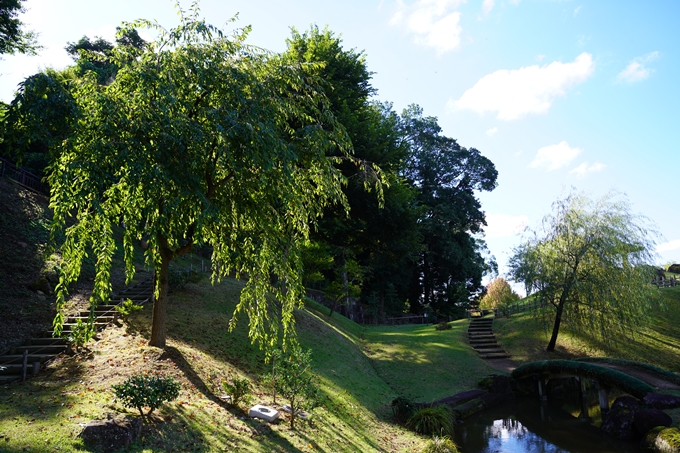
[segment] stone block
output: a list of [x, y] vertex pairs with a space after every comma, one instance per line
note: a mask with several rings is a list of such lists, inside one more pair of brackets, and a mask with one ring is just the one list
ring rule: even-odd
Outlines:
[[249, 416], [255, 418], [259, 418], [267, 421], [272, 422], [278, 419], [279, 413], [278, 411], [272, 408], [262, 405], [258, 404], [250, 408], [249, 412]]

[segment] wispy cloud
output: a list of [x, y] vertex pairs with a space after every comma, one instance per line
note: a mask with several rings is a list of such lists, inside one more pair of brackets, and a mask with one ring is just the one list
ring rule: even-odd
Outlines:
[[555, 99], [566, 95], [567, 89], [586, 80], [594, 71], [593, 55], [583, 52], [572, 63], [553, 62], [544, 66], [533, 65], [514, 70], [498, 70], [481, 78], [473, 87], [469, 89], [456, 101], [450, 100], [448, 104], [449, 108], [471, 110], [481, 114], [487, 112], [497, 112], [497, 118], [504, 120], [514, 120], [519, 119], [529, 114], [543, 114], [547, 112]]
[[658, 253], [676, 250], [680, 250], [680, 239], [676, 239], [662, 244], [657, 245], [656, 250]]
[[572, 147], [565, 141], [560, 142], [560, 143], [543, 147], [538, 150], [534, 159], [529, 165], [530, 168], [546, 169], [549, 172], [568, 165], [583, 152], [583, 148]]
[[484, 14], [489, 14], [492, 10], [495, 4], [495, 0], [483, 0], [482, 9]]
[[454, 50], [460, 47], [462, 28], [460, 24], [461, 13], [454, 10], [467, 0], [419, 0], [409, 7], [400, 1], [396, 12], [390, 21], [392, 25], [404, 27], [414, 35], [415, 42], [434, 48], [440, 54]]
[[525, 229], [528, 224], [528, 217], [525, 215], [514, 216], [499, 214], [488, 214], [486, 217], [487, 225], [484, 229], [486, 238], [491, 238], [510, 237], [520, 233]]
[[582, 6], [579, 6], [575, 8], [573, 13], [574, 17], [576, 17], [582, 8]]
[[659, 51], [655, 51], [636, 58], [627, 65], [625, 69], [620, 72], [617, 76], [617, 81], [621, 82], [632, 83], [638, 82], [649, 77], [654, 70], [644, 66], [646, 64], [655, 60], [659, 57]]
[[498, 128], [496, 127], [492, 127], [494, 128], [489, 129], [485, 132], [487, 136], [493, 136], [498, 132]]
[[599, 162], [596, 162], [591, 165], [590, 166], [588, 162], [584, 162], [569, 172], [570, 175], [573, 175], [580, 179], [583, 178], [589, 174], [593, 173], [597, 173], [603, 171], [607, 166]]

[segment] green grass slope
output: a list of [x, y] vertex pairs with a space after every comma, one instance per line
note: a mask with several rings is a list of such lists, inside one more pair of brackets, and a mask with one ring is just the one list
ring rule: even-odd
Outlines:
[[495, 322], [494, 329], [499, 342], [517, 361], [522, 362], [555, 358], [567, 358], [584, 356], [593, 357], [610, 357], [645, 362], [675, 372], [680, 372], [680, 357], [677, 353], [680, 347], [680, 287], [659, 289], [665, 301], [666, 309], [651, 313], [651, 324], [647, 327], [640, 328], [633, 332], [633, 339], [620, 341], [614, 340], [606, 344], [592, 336], [570, 330], [568, 324], [563, 323], [559, 334], [555, 353], [544, 352], [552, 329], [551, 324], [545, 326], [535, 320], [531, 312], [513, 315], [509, 318], [504, 318]]
[[479, 379], [496, 371], [479, 358], [478, 354], [465, 341], [463, 337], [470, 321], [464, 319], [450, 323], [453, 329], [437, 331], [432, 325], [413, 325], [382, 327], [368, 327], [365, 332], [367, 354], [372, 360], [378, 374], [400, 395], [419, 402], [428, 402], [448, 396], [464, 390], [475, 388]]
[[[88, 451], [78, 436], [83, 424], [112, 412], [127, 412], [115, 399], [110, 387], [136, 373], [145, 372], [172, 376], [181, 383], [182, 389], [179, 399], [162, 407], [145, 425], [141, 437], [128, 452], [178, 451], [329, 452], [420, 451], [426, 440], [390, 422], [390, 403], [395, 397], [405, 395], [422, 400], [434, 399], [473, 387], [477, 379], [491, 371], [462, 341], [464, 322], [455, 323], [452, 330], [436, 331], [433, 326], [420, 326], [366, 329], [336, 314], [329, 319], [324, 308], [309, 300], [306, 310], [296, 312], [299, 339], [302, 345], [313, 350], [313, 359], [323, 396], [323, 406], [313, 411], [313, 423], [301, 422], [294, 432], [285, 421], [272, 425], [247, 418], [247, 405], [236, 409], [220, 400], [222, 380], [247, 377], [254, 386], [252, 403], [272, 404], [272, 398], [259, 383], [259, 379], [268, 369], [259, 350], [249, 342], [244, 319], [232, 334], [227, 329], [242, 283], [229, 279], [214, 287], [206, 283], [187, 285], [184, 291], [171, 294], [168, 316], [168, 345], [164, 351], [147, 345], [151, 306], [133, 315], [129, 325], [111, 326], [101, 333], [101, 339], [90, 344], [90, 354], [73, 357], [62, 357], [49, 365], [46, 371], [24, 383], [11, 384], [0, 389], [0, 451], [5, 452], [80, 451]], [[408, 349], [416, 350], [420, 359], [413, 361], [404, 353]]]

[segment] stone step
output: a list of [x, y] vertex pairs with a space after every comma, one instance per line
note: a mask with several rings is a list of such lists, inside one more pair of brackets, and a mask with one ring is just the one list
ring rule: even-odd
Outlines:
[[65, 345], [68, 343], [62, 338], [46, 337], [44, 338], [32, 338], [26, 341], [24, 345], [26, 346], [35, 345]]
[[[108, 326], [107, 325], [111, 322], [105, 321], [101, 322], [97, 320], [95, 320], [94, 325], [95, 328]], [[67, 327], [71, 328], [77, 325], [77, 322], [67, 322], [63, 324], [64, 329], [68, 328]], [[87, 319], [83, 319], [83, 324], [87, 324]]]
[[130, 299], [134, 302], [142, 302], [148, 300], [151, 296], [151, 294], [138, 294], [134, 295], [128, 295], [116, 297], [111, 297], [111, 302], [116, 302], [114, 303], [120, 304], [122, 299], [123, 303], [126, 299]]
[[480, 354], [480, 358], [484, 359], [489, 360], [495, 359], [510, 358], [510, 354], [506, 353], [486, 353], [484, 354]]
[[21, 375], [0, 375], [0, 384], [8, 384], [21, 379]]
[[493, 331], [490, 329], [468, 329], [468, 333], [475, 334], [493, 334]]
[[495, 347], [497, 348], [474, 348], [479, 354], [496, 353], [505, 353], [506, 351], [499, 347]]
[[[23, 363], [21, 364], [12, 364], [0, 365], [0, 376], [21, 376], [23, 373]], [[27, 375], [35, 375], [39, 373], [40, 369], [40, 362], [36, 362], [28, 364], [27, 369]]]
[[[120, 315], [114, 310], [109, 310], [103, 311], [97, 310], [94, 314], [95, 318], [106, 317], [114, 318], [110, 320], [112, 321]], [[84, 320], [89, 319], [90, 311], [84, 311], [72, 316], [68, 318], [70, 319], [79, 318]]]
[[63, 344], [56, 344], [52, 345], [39, 345], [21, 346], [13, 347], [11, 351], [15, 354], [23, 354], [24, 349], [30, 353], [28, 354], [37, 353], [41, 353], [45, 354], [50, 353], [58, 354], [65, 351], [68, 347], [68, 345]]
[[4, 365], [0, 364], [0, 375], [21, 375], [23, 367], [23, 363], [21, 364], [6, 364]]
[[[8, 354], [0, 356], [0, 366], [5, 366], [4, 364], [23, 364], [23, 354]], [[39, 362], [44, 362], [56, 356], [56, 354], [51, 354], [47, 353], [45, 354], [28, 354], [27, 359], [28, 363]]]
[[471, 339], [495, 339], [495, 335], [492, 333], [484, 333], [468, 332], [468, 337]]
[[[95, 319], [95, 324], [110, 323], [115, 320], [115, 316], [97, 316]], [[80, 317], [68, 317], [68, 324], [76, 324], [78, 319], [85, 323], [87, 323], [89, 319], [89, 316], [84, 316]]]
[[487, 345], [494, 345], [492, 346], [498, 345], [497, 341], [493, 340], [484, 340], [480, 341], [470, 340], [470, 345], [474, 347], [481, 347]]
[[482, 319], [480, 320], [473, 320], [469, 323], [472, 324], [491, 324], [493, 323], [493, 319]]

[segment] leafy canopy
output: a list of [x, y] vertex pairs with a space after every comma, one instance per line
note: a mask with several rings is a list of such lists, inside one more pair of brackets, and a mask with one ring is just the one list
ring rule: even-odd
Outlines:
[[595, 202], [583, 194], [573, 193], [553, 204], [553, 213], [544, 218], [541, 228], [515, 250], [510, 260], [510, 272], [514, 280], [525, 284], [528, 294], [535, 292], [547, 308], [542, 314], [554, 319], [553, 333], [547, 349], [553, 351], [562, 319], [579, 331], [586, 332], [604, 341], [608, 341], [633, 335], [636, 328], [648, 321], [657, 299], [656, 289], [649, 284], [650, 277], [648, 264], [652, 262], [654, 255], [654, 231], [645, 217], [633, 213], [627, 200], [610, 193]]
[[37, 44], [37, 34], [32, 31], [22, 30], [23, 24], [18, 15], [26, 11], [23, 5], [24, 0], [0, 0], [0, 54], [12, 54], [19, 53], [33, 55], [42, 47]]
[[[297, 62], [246, 44], [248, 28], [229, 35], [199, 19], [196, 4], [188, 14], [180, 9], [180, 25], [168, 31], [155, 22], [140, 19], [119, 29], [120, 37], [141, 26], [154, 29], [160, 38], [140, 49], [133, 46], [116, 46], [108, 56], [119, 68], [114, 80], [106, 86], [98, 85], [96, 72], [85, 72], [72, 89], [78, 112], [73, 133], [62, 143], [49, 177], [56, 229], [63, 228], [70, 217], [75, 222], [67, 228], [63, 253], [66, 264], [57, 287], [57, 306], [63, 308], [68, 284], [76, 279], [86, 252], [96, 255], [94, 301], [105, 300], [110, 290], [111, 257], [116, 247], [113, 234], [115, 225], [124, 225], [123, 245], [128, 279], [134, 275], [133, 243], [148, 236], [147, 261], [154, 266], [158, 278], [150, 344], [163, 347], [165, 343], [165, 317], [169, 264], [173, 258], [191, 250], [193, 244], [209, 244], [213, 249], [213, 283], [232, 273], [247, 278], [231, 327], [241, 312], [248, 314], [251, 339], [267, 347], [294, 338], [292, 310], [302, 304], [300, 246], [326, 205], [345, 202], [341, 187], [345, 180], [333, 164], [338, 159], [352, 160], [346, 134], [331, 112], [316, 78], [303, 71]], [[61, 313], [55, 319], [55, 331], [59, 331], [64, 319]]]
[[507, 281], [503, 278], [499, 277], [491, 281], [486, 287], [486, 293], [480, 300], [479, 307], [485, 309], [490, 308], [500, 308], [510, 304], [519, 300], [519, 296], [515, 293]]

